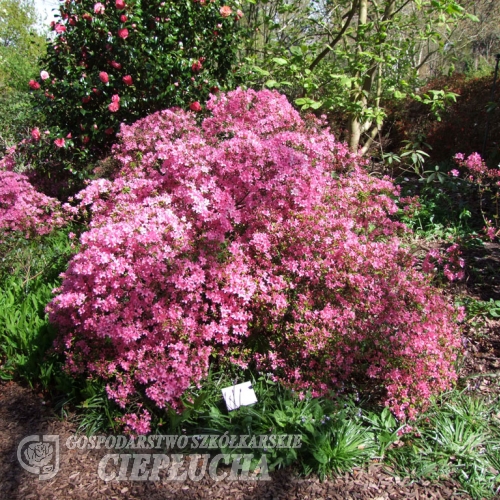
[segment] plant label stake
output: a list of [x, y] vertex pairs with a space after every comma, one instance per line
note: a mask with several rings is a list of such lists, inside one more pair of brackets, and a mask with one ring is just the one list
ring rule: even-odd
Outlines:
[[241, 406], [247, 406], [253, 404], [257, 402], [257, 398], [255, 393], [252, 387], [251, 382], [247, 382], [235, 385], [222, 389], [222, 394], [226, 404], [228, 411], [231, 411], [237, 409]]

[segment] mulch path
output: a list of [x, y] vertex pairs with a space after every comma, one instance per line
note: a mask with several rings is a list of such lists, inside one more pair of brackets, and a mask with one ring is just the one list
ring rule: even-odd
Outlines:
[[[428, 482], [413, 483], [408, 480], [392, 476], [379, 465], [374, 463], [366, 469], [356, 468], [350, 473], [322, 482], [315, 476], [305, 478], [299, 476], [291, 469], [281, 470], [270, 474], [271, 481], [238, 481], [224, 480], [216, 482], [206, 474], [200, 481], [187, 480], [178, 482], [168, 481], [161, 470], [158, 482], [146, 481], [104, 481], [98, 477], [98, 463], [108, 450], [93, 450], [67, 449], [64, 443], [76, 431], [71, 422], [58, 420], [52, 411], [34, 391], [9, 381], [0, 385], [0, 496], [0, 500], [61, 500], [69, 498], [80, 500], [144, 499], [153, 500], [182, 498], [182, 500], [207, 499], [258, 500], [262, 499], [283, 500], [328, 500], [373, 499], [378, 500], [411, 499], [432, 499], [471, 498], [461, 492], [458, 484], [449, 480], [436, 485]], [[60, 470], [54, 478], [42, 481], [35, 475], [24, 470], [17, 461], [17, 448], [21, 439], [32, 434], [60, 435]]]

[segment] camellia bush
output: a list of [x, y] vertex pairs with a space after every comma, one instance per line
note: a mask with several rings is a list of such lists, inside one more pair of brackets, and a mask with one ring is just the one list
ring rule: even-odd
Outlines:
[[[121, 123], [129, 123], [161, 109], [176, 106], [200, 112], [210, 92], [214, 93], [232, 83], [232, 71], [237, 43], [237, 32], [242, 12], [218, 0], [173, 0], [165, 1], [117, 0], [98, 2], [87, 0], [67, 0], [61, 3], [59, 18], [52, 23], [52, 32], [46, 55], [41, 62], [42, 70], [38, 79], [32, 79], [29, 84], [45, 120], [37, 129], [32, 139], [24, 149], [24, 160], [53, 175], [57, 164], [84, 178], [88, 175], [75, 171], [109, 151]], [[50, 156], [51, 160], [47, 166], [45, 159]], [[40, 130], [44, 141], [40, 142]]]
[[[275, 379], [299, 390], [318, 395], [338, 391], [344, 381], [369, 382], [372, 387], [385, 388], [386, 402], [399, 418], [413, 417], [431, 395], [449, 387], [456, 378], [454, 363], [460, 339], [456, 321], [459, 314], [430, 283], [431, 278], [415, 269], [412, 255], [399, 243], [404, 227], [390, 217], [396, 210], [397, 190], [389, 180], [368, 176], [359, 157], [351, 154], [314, 116], [304, 121], [281, 94], [239, 90], [211, 97], [206, 106], [210, 114], [198, 126], [195, 112], [172, 109], [157, 112], [131, 125], [123, 125], [112, 156], [120, 165], [112, 180], [94, 180], [76, 196], [77, 203], [65, 209], [88, 219], [88, 231], [81, 235], [79, 252], [72, 259], [56, 296], [47, 308], [60, 333], [59, 348], [67, 354], [67, 368], [74, 373], [89, 373], [107, 380], [108, 395], [124, 407], [139, 397], [148, 407], [181, 409], [184, 393], [206, 377], [210, 364], [232, 363], [273, 374]], [[148, 432], [152, 414], [146, 408], [123, 419], [134, 433]]]

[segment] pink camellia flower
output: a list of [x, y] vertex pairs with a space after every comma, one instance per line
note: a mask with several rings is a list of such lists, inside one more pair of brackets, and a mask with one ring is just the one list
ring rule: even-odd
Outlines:
[[39, 141], [41, 137], [41, 134], [39, 128], [38, 129], [37, 127], [33, 129], [31, 133], [32, 138], [36, 141]]
[[105, 10], [105, 8], [103, 4], [101, 3], [96, 3], [94, 6], [94, 13], [97, 14], [104, 14]]
[[57, 24], [56, 23], [55, 28], [56, 33], [60, 34], [66, 32], [67, 28], [63, 25], [61, 24]]
[[72, 137], [72, 136], [71, 132], [67, 134], [66, 138], [71, 139]]
[[189, 105], [191, 106], [189, 106], [192, 111], [199, 112], [203, 109], [202, 108], [199, 102], [197, 101], [194, 102]]
[[232, 8], [226, 5], [220, 8], [220, 12], [221, 16], [225, 18], [229, 17], [232, 13]]
[[111, 100], [112, 102], [116, 102], [116, 103], [120, 102], [120, 98], [119, 95], [116, 94], [112, 96]]
[[120, 21], [123, 23], [125, 23], [127, 20], [127, 16], [125, 15], [121, 15], [120, 17]]
[[118, 111], [120, 107], [119, 102], [116, 102], [114, 101], [109, 104], [108, 108], [110, 112], [116, 112]]
[[132, 85], [133, 85], [133, 80], [131, 76], [129, 75], [125, 75], [122, 79], [125, 84], [129, 86]]
[[42, 80], [45, 80], [49, 78], [49, 73], [46, 71], [41, 71], [40, 76]]
[[58, 147], [61, 148], [65, 146], [65, 139], [63, 138], [59, 138], [54, 140], [54, 144]]
[[244, 16], [243, 12], [242, 11], [238, 9], [236, 13], [236, 19], [239, 20]]
[[118, 30], [118, 36], [123, 39], [125, 39], [129, 36], [129, 32], [127, 28], [122, 28]]
[[30, 80], [29, 82], [29, 86], [32, 90], [36, 90], [40, 89], [40, 84], [34, 80]]
[[122, 68], [122, 65], [116, 61], [110, 61], [109, 63], [113, 68], [118, 69], [118, 70]]
[[115, 4], [117, 9], [121, 10], [125, 8], [126, 6], [125, 1], [123, 0], [116, 0], [116, 4]]
[[99, 79], [104, 83], [108, 83], [109, 81], [109, 77], [107, 73], [105, 72], [100, 72], [99, 75]]

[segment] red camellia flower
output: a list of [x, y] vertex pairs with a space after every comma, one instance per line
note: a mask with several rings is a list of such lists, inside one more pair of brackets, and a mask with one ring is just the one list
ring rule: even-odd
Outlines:
[[129, 75], [125, 75], [122, 79], [125, 84], [131, 86], [129, 85], [133, 85], [133, 80], [131, 76]]
[[58, 34], [66, 32], [67, 28], [64, 25], [60, 24], [56, 24], [55, 26], [55, 30]]
[[109, 81], [109, 77], [107, 73], [105, 72], [100, 72], [99, 75], [99, 79], [104, 83], [108, 83]]
[[191, 106], [189, 106], [192, 111], [199, 112], [203, 109], [202, 108], [199, 102], [197, 101], [194, 102], [189, 105]]
[[111, 102], [116, 102], [117, 104], [120, 100], [120, 99], [119, 95], [115, 95], [117, 94], [113, 95], [111, 99], [113, 101]]
[[69, 19], [69, 23], [71, 26], [75, 26], [77, 23], [77, 19], [74, 17], [73, 17]]
[[118, 69], [118, 70], [122, 68], [122, 65], [119, 63], [115, 61], [110, 61], [109, 63], [113, 68]]
[[87, 13], [84, 13], [82, 16], [82, 18], [88, 21], [92, 21], [92, 17], [91, 14]]
[[85, 144], [87, 144], [90, 140], [89, 136], [85, 136], [82, 138], [82, 142]]
[[127, 16], [125, 15], [121, 15], [120, 17], [120, 21], [123, 23], [125, 23], [127, 20]]
[[82, 99], [82, 103], [85, 104], [89, 103], [91, 101], [91, 97], [89, 96], [84, 96]]
[[122, 28], [118, 30], [118, 36], [123, 39], [125, 39], [129, 36], [129, 32], [127, 28]]
[[125, 8], [125, 1], [123, 0], [116, 0], [116, 8], [120, 10]]
[[120, 107], [119, 102], [111, 102], [108, 107], [109, 111], [112, 112], [116, 112], [118, 111]]
[[39, 141], [41, 137], [41, 134], [39, 129], [38, 128], [34, 128], [31, 133], [32, 138], [36, 141]]
[[108, 128], [104, 130], [105, 134], [110, 135], [112, 135], [114, 133], [113, 128]]
[[59, 138], [55, 140], [54, 141], [55, 145], [60, 148], [64, 147], [65, 143], [65, 139], [63, 138]]
[[202, 64], [200, 60], [198, 60], [192, 64], [192, 71], [196, 73], [200, 72], [203, 68]]
[[36, 90], [40, 89], [40, 84], [34, 80], [30, 80], [29, 82], [29, 86], [32, 90]]

